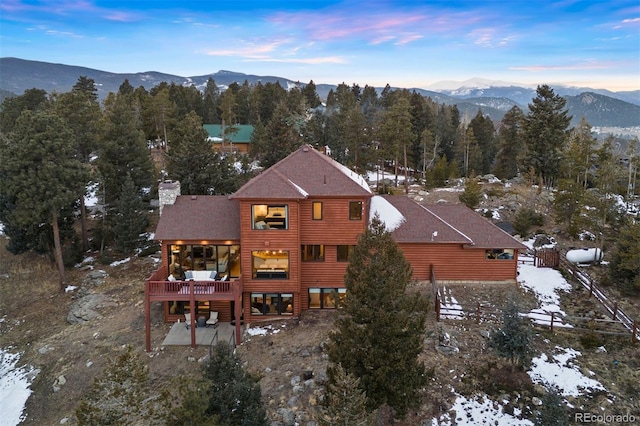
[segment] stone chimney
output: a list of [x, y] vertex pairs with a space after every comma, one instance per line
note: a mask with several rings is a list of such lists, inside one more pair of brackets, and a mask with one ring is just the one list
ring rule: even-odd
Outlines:
[[181, 191], [180, 182], [178, 181], [165, 180], [159, 184], [158, 190], [159, 198], [159, 212], [161, 216], [162, 210], [164, 205], [172, 205], [175, 203], [177, 196], [181, 195]]

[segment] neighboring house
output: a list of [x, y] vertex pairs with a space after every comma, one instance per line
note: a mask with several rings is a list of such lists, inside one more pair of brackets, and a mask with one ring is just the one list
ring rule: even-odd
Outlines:
[[[163, 300], [165, 321], [183, 320], [186, 312], [195, 312], [195, 316], [208, 316], [208, 311], [218, 311], [220, 320], [224, 322], [239, 318], [251, 322], [263, 319], [295, 317], [308, 309], [334, 309], [346, 292], [344, 280], [349, 254], [374, 215], [378, 214], [412, 265], [414, 279], [430, 281], [433, 275], [441, 282], [516, 283], [518, 250], [527, 247], [462, 204], [421, 205], [406, 196], [374, 196], [364, 178], [306, 144], [251, 180], [231, 196], [163, 196], [174, 204], [164, 205], [155, 236], [162, 244], [162, 265], [146, 282], [145, 295], [147, 334], [147, 350], [150, 350], [150, 302]], [[160, 188], [160, 192], [180, 188], [173, 181]], [[236, 321], [236, 340], [240, 341], [240, 321]]]
[[[250, 142], [254, 127], [251, 125], [244, 125], [224, 126], [216, 124], [204, 124], [203, 127], [208, 133], [208, 140], [212, 142], [214, 149], [225, 152], [234, 152], [247, 153], [250, 149]], [[223, 130], [229, 132], [226, 137], [223, 137]], [[230, 132], [230, 128], [235, 129], [236, 130]]]

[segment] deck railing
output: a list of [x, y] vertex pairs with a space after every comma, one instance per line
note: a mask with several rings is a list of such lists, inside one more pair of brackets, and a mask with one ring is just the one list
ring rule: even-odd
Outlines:
[[196, 295], [226, 295], [233, 296], [235, 289], [240, 285], [240, 280], [226, 281], [192, 280], [184, 280], [170, 281], [165, 278], [163, 270], [157, 270], [146, 280], [146, 288], [148, 296], [153, 299], [159, 298], [174, 297], [178, 300], [192, 293]]

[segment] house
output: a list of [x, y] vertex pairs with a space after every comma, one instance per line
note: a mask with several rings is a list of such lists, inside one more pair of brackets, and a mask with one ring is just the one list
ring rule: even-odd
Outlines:
[[[204, 124], [203, 127], [208, 133], [208, 140], [212, 142], [214, 149], [225, 152], [236, 152], [245, 153], [249, 152], [251, 137], [252, 136], [254, 127], [251, 125], [240, 125], [226, 126], [215, 124]], [[225, 130], [228, 132], [226, 137], [222, 137]], [[230, 131], [230, 129], [235, 131]]]
[[[162, 245], [162, 264], [146, 282], [145, 297], [147, 331], [147, 350], [150, 350], [149, 306], [152, 301], [164, 301], [164, 319], [169, 322], [184, 319], [184, 313], [196, 312], [192, 317], [205, 316], [212, 310], [219, 312], [220, 321], [244, 320], [252, 323], [262, 319], [295, 317], [308, 309], [334, 309], [346, 292], [344, 280], [349, 254], [374, 215], [379, 215], [413, 267], [414, 279], [428, 281], [435, 275], [439, 282], [461, 282], [512, 283], [516, 282], [518, 249], [526, 249], [524, 245], [462, 204], [442, 204], [423, 206], [405, 196], [374, 196], [363, 177], [306, 144], [248, 182], [231, 196], [163, 196], [170, 204], [163, 206], [155, 237]], [[159, 189], [174, 191], [180, 187], [171, 182]], [[236, 339], [240, 343], [240, 321], [236, 321]]]

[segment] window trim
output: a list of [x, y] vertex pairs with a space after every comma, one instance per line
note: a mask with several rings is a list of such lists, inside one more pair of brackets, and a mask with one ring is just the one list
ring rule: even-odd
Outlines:
[[[253, 280], [287, 280], [290, 278], [291, 260], [291, 254], [289, 250], [251, 250], [251, 270], [252, 274], [251, 276]], [[275, 267], [277, 268], [256, 268], [256, 258], [261, 259], [265, 259], [265, 264], [268, 259], [258, 256], [254, 253], [262, 253], [269, 254], [269, 251], [272, 256], [275, 256], [270, 259], [275, 259], [276, 261], [286, 259], [287, 264], [285, 268]], [[262, 276], [258, 276], [258, 272], [262, 272]], [[277, 255], [281, 255], [281, 257], [277, 257]]]
[[[295, 299], [293, 293], [263, 292], [250, 292], [251, 316], [292, 316], [295, 308]], [[274, 296], [277, 299], [276, 303], [277, 307], [276, 312], [271, 312], [270, 308], [271, 304], [267, 303], [267, 300], [273, 301]], [[263, 302], [254, 302], [254, 298], [261, 298]], [[285, 306], [284, 299], [289, 299], [290, 301]], [[254, 311], [254, 308], [260, 311], [259, 313]], [[291, 306], [290, 310], [286, 309]]]
[[[323, 220], [323, 202], [321, 201], [313, 201], [312, 204], [312, 220], [318, 221], [319, 220]], [[319, 206], [319, 212], [316, 207], [316, 206]]]
[[[258, 203], [254, 204], [251, 204], [251, 230], [271, 230], [275, 229], [280, 230], [289, 230], [289, 213], [288, 204], [263, 204]], [[274, 217], [278, 218], [283, 217], [283, 225], [275, 226], [270, 226], [268, 219], [273, 220]], [[276, 214], [270, 217], [270, 209], [284, 209], [284, 216], [276, 216]], [[255, 210], [259, 207], [265, 209], [264, 214], [257, 214]], [[261, 222], [262, 222], [265, 227], [256, 227], [256, 225]], [[256, 220], [257, 217], [263, 217], [260, 221]]]
[[[352, 220], [362, 220], [363, 218], [363, 201], [349, 201], [349, 219]], [[357, 204], [359, 208], [358, 210], [358, 214], [357, 215], [353, 214], [356, 210], [353, 206]]]
[[[355, 249], [355, 245], [351, 244], [341, 244], [336, 246], [336, 262], [349, 262], [349, 257]], [[340, 247], [347, 247], [347, 257], [343, 259], [340, 256]]]
[[485, 249], [485, 259], [490, 261], [497, 260], [515, 260], [515, 249], [500, 249], [496, 248], [494, 249]]
[[[321, 244], [301, 244], [301, 262], [325, 262], [325, 245]], [[312, 256], [305, 256], [310, 253]]]
[[[340, 309], [340, 300], [346, 296], [346, 287], [309, 287], [307, 291], [308, 299], [308, 309], [312, 310], [321, 309]], [[331, 292], [335, 292], [338, 296], [336, 303], [337, 306], [325, 306], [324, 302], [325, 300], [325, 295], [331, 294]], [[320, 306], [315, 307], [311, 305], [311, 294], [318, 294], [319, 298]]]

